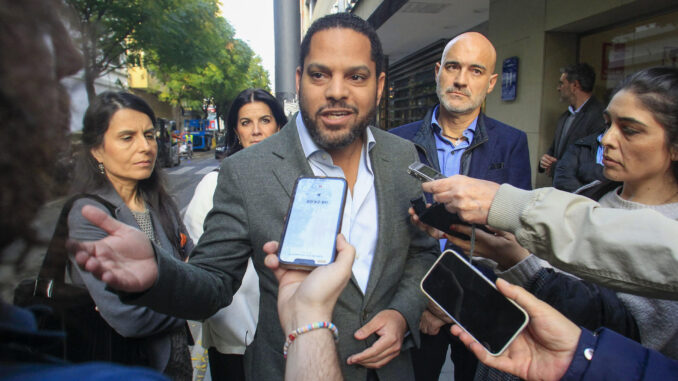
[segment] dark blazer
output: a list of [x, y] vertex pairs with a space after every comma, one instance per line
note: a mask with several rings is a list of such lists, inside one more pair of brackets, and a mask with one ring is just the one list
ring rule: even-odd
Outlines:
[[[124, 304], [116, 293], [109, 291], [104, 283], [98, 280], [91, 274], [81, 269], [71, 256], [69, 271], [73, 283], [85, 285], [96, 304], [104, 320], [123, 337], [145, 338], [144, 346], [154, 369], [163, 371], [169, 361], [171, 345], [169, 333], [173, 330], [187, 325], [185, 320], [154, 311], [147, 307]], [[81, 213], [82, 206], [92, 205], [110, 213], [105, 206], [90, 198], [82, 198], [75, 202], [68, 217], [69, 233], [69, 238], [81, 241], [92, 241], [105, 238], [108, 234], [84, 218]], [[139, 227], [131, 212], [111, 185], [94, 193], [116, 206], [114, 218], [138, 229]], [[156, 238], [162, 247], [166, 249], [172, 246], [161, 225], [155, 211], [151, 210], [151, 215]], [[164, 250], [162, 255], [179, 260], [179, 253], [175, 249], [172, 253]], [[188, 254], [194, 245], [189, 237], [185, 248]], [[177, 220], [177, 230], [181, 226]]]
[[[526, 133], [480, 113], [472, 142], [462, 155], [460, 174], [472, 177], [496, 182], [500, 184], [507, 183], [519, 188], [528, 190], [532, 189], [528, 146]], [[420, 161], [440, 171], [434, 133], [431, 124], [431, 118], [435, 107], [428, 111], [424, 119], [392, 129], [390, 132], [413, 142], [417, 149]]]
[[603, 166], [595, 161], [600, 144], [597, 140], [599, 133], [579, 139], [570, 145], [560, 160], [556, 163], [553, 181], [553, 186], [558, 189], [570, 192], [574, 192], [582, 186], [590, 183], [596, 180], [604, 180], [603, 170]]
[[[563, 155], [569, 146], [579, 139], [589, 135], [597, 135], [604, 131], [606, 127], [603, 115], [604, 108], [595, 96], [591, 96], [582, 108], [576, 115], [574, 120], [568, 132], [567, 136], [563, 136], [563, 129], [565, 121], [571, 113], [567, 110], [559, 117], [553, 141], [546, 154], [560, 159]], [[559, 151], [558, 149], [561, 139], [566, 139]], [[539, 172], [544, 172], [544, 169], [537, 163]]]
[[[159, 276], [156, 285], [141, 295], [131, 295], [131, 301], [149, 306], [157, 310], [191, 319], [204, 319], [229, 304], [246, 270], [248, 258], [252, 258], [260, 280], [260, 303], [259, 322], [254, 340], [246, 352], [246, 364], [252, 364], [246, 371], [250, 380], [282, 380], [284, 373], [283, 345], [285, 340], [277, 313], [277, 282], [272, 272], [264, 266], [264, 242], [280, 239], [285, 217], [296, 177], [314, 175], [303, 153], [294, 117], [281, 131], [260, 143], [226, 158], [222, 163], [213, 208], [206, 218], [205, 230], [187, 265], [158, 254]], [[405, 316], [410, 333], [404, 342], [403, 353], [376, 372], [381, 380], [409, 380], [414, 377], [408, 348], [419, 343], [419, 320], [427, 301], [419, 289], [419, 282], [438, 254], [437, 242], [411, 224], [407, 212], [410, 200], [422, 195], [420, 183], [406, 173], [408, 165], [416, 159], [416, 152], [411, 143], [372, 127], [376, 143], [370, 152], [377, 198], [379, 235], [365, 295], [361, 291], [355, 280], [351, 280], [340, 296], [334, 311], [333, 321], [339, 329], [338, 351], [345, 380], [365, 380], [367, 375], [366, 367], [345, 365], [348, 357], [365, 349], [377, 341], [374, 335], [363, 342], [353, 339], [353, 333], [383, 309], [395, 309]]]

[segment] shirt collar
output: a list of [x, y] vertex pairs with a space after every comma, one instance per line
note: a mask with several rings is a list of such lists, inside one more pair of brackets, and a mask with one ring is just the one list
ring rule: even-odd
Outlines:
[[575, 111], [574, 109], [570, 104], [568, 107], [568, 111], [573, 115], [579, 112], [589, 100], [592, 97], [587, 98]]
[[[439, 104], [434, 107], [431, 119], [431, 125], [435, 133], [442, 139], [445, 139], [442, 136], [442, 129], [437, 120], [437, 116], [439, 109], [440, 105]], [[471, 138], [475, 134], [475, 130], [477, 125], [478, 117], [477, 115], [474, 119], [466, 129], [463, 134], [469, 138], [467, 131], [471, 134]]]
[[[296, 118], [296, 122], [298, 133], [304, 154], [307, 159], [317, 152], [327, 152], [316, 145], [316, 144], [312, 139], [305, 125], [301, 116], [301, 112], [298, 112]], [[367, 144], [367, 153], [372, 149], [376, 142], [370, 128], [366, 128]], [[368, 161], [368, 167], [369, 165], [369, 159]]]

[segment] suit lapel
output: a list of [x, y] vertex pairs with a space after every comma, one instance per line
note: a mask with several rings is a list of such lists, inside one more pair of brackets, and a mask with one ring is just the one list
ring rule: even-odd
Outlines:
[[389, 219], [393, 218], [390, 214], [391, 208], [387, 205], [387, 201], [392, 199], [390, 195], [392, 191], [390, 187], [394, 185], [391, 169], [388, 164], [389, 160], [382, 147], [377, 139], [377, 134], [374, 134], [376, 143], [370, 153], [370, 158], [374, 174], [374, 184], [377, 201], [378, 225], [378, 236], [368, 282], [365, 293], [364, 304], [368, 303], [370, 297], [374, 291], [380, 278], [387, 260], [388, 259], [386, 247], [391, 238], [388, 234]]
[[272, 163], [272, 170], [275, 177], [289, 197], [291, 197], [296, 179], [300, 176], [313, 176], [313, 173], [305, 157], [298, 134], [296, 123], [296, 115], [293, 115], [289, 123], [277, 134], [281, 137], [271, 151], [274, 156], [274, 163]]

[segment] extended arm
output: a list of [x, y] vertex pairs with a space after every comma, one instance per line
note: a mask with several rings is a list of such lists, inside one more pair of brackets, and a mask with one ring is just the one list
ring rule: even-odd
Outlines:
[[[302, 326], [318, 322], [330, 322], [335, 304], [340, 294], [350, 279], [352, 265], [355, 255], [355, 249], [347, 243], [343, 236], [339, 235], [337, 241], [337, 254], [335, 262], [326, 266], [317, 267], [313, 271], [289, 270], [280, 267], [276, 254], [278, 247], [277, 242], [269, 242], [264, 247], [264, 251], [268, 254], [265, 260], [266, 266], [272, 270], [279, 283], [278, 294], [278, 313], [283, 331], [289, 333]], [[289, 347], [285, 373], [285, 380], [319, 380], [338, 381], [343, 379], [335, 344], [331, 331], [327, 329], [316, 329], [297, 336]]]
[[548, 188], [525, 192], [504, 184], [496, 194], [488, 215], [489, 224], [501, 229], [513, 231], [520, 244], [558, 268], [594, 282], [622, 291], [655, 297], [678, 299], [678, 227], [678, 223], [652, 210], [635, 210], [631, 211], [601, 207], [598, 203], [587, 198]]
[[598, 203], [587, 198], [549, 188], [543, 188], [533, 191], [524, 191], [506, 184], [501, 186], [490, 182], [461, 176], [454, 176], [449, 178], [422, 184], [423, 190], [433, 193], [436, 201], [445, 203], [447, 209], [470, 223], [488, 224], [499, 229], [513, 232], [521, 245], [561, 269], [581, 277], [617, 290], [658, 298], [678, 299], [678, 223], [652, 210], [625, 210], [600, 207]]
[[252, 251], [249, 239], [248, 223], [245, 210], [246, 204], [238, 185], [237, 176], [226, 168], [221, 170], [215, 198], [213, 212], [208, 215], [205, 225], [206, 229], [197, 247], [193, 250], [190, 263], [184, 263], [168, 255], [156, 254], [163, 249], [150, 243], [140, 231], [128, 227], [95, 208], [89, 209], [85, 207], [82, 212], [84, 217], [109, 234], [99, 241], [87, 242], [71, 241], [68, 246], [80, 266], [113, 288], [127, 293], [121, 295], [121, 299], [127, 303], [147, 306], [157, 311], [183, 318], [198, 320], [207, 318], [230, 303], [232, 296], [239, 286]]
[[[186, 321], [156, 312], [146, 307], [130, 305], [123, 303], [118, 295], [106, 289], [106, 285], [87, 272], [78, 267], [72, 258], [71, 272], [76, 270], [77, 274], [71, 274], [72, 278], [81, 280], [87, 288], [104, 320], [123, 337], [145, 337], [174, 328], [181, 326]], [[68, 215], [69, 233], [71, 239], [92, 241], [105, 238], [108, 234], [81, 216], [80, 210], [85, 203], [94, 205], [105, 211], [103, 206], [91, 200], [79, 200]]]

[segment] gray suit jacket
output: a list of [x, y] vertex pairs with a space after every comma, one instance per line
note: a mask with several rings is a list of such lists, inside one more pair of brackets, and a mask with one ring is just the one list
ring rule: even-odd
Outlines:
[[[170, 357], [171, 344], [169, 335], [170, 331], [186, 325], [185, 320], [156, 312], [146, 307], [126, 304], [121, 301], [119, 296], [113, 292], [109, 291], [104, 283], [98, 280], [91, 274], [81, 269], [71, 255], [70, 260], [69, 274], [73, 283], [85, 285], [96, 304], [104, 320], [123, 337], [144, 338], [144, 348], [149, 356], [152, 367], [159, 371], [164, 371]], [[84, 205], [93, 205], [109, 213], [107, 208], [93, 199], [83, 198], [75, 202], [68, 217], [69, 233], [69, 238], [84, 241], [98, 240], [106, 237], [107, 233], [91, 223], [82, 216], [81, 210]], [[110, 187], [93, 192], [116, 206], [114, 218], [138, 229], [139, 227], [132, 213], [114, 189]], [[173, 247], [161, 226], [155, 211], [151, 210], [151, 214], [156, 238], [165, 249]], [[179, 258], [179, 252], [162, 251], [169, 258]], [[189, 253], [193, 245], [189, 237], [185, 248]]]
[[[272, 272], [265, 267], [262, 247], [267, 241], [280, 239], [294, 183], [298, 176], [313, 176], [302, 149], [293, 117], [291, 122], [277, 134], [256, 145], [241, 151], [223, 161], [214, 198], [214, 207], [205, 220], [205, 230], [188, 264], [167, 260], [163, 255], [157, 255], [160, 272], [156, 285], [141, 295], [131, 295], [131, 301], [149, 306], [157, 310], [192, 319], [206, 318], [228, 303], [238, 287], [251, 256], [259, 276], [261, 292], [259, 322], [254, 341], [246, 352], [249, 380], [282, 380], [284, 373], [282, 350], [285, 338], [277, 314], [277, 282]], [[366, 369], [360, 366], [346, 366], [346, 358], [370, 346], [377, 338], [373, 336], [364, 341], [354, 340], [353, 333], [383, 309], [396, 309], [406, 318], [410, 334], [405, 340], [403, 353], [377, 372], [382, 380], [408, 380], [414, 378], [408, 349], [419, 342], [419, 319], [427, 301], [419, 289], [419, 282], [439, 252], [437, 242], [410, 224], [407, 211], [410, 199], [421, 196], [420, 183], [406, 173], [408, 165], [418, 159], [413, 144], [386, 132], [372, 128], [376, 143], [370, 153], [378, 204], [379, 236], [365, 296], [360, 290], [355, 280], [351, 280], [341, 295], [334, 310], [333, 322], [338, 326], [340, 335], [338, 349], [345, 380], [362, 380], [366, 379]]]

